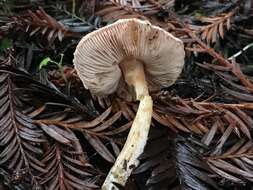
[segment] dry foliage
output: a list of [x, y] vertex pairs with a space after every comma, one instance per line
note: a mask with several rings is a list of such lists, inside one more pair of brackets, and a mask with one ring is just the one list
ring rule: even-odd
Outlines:
[[61, 42], [64, 37], [70, 36], [75, 34], [71, 33], [68, 29], [58, 22], [52, 17], [45, 12], [41, 7], [40, 9], [35, 12], [33, 12], [29, 10], [28, 11], [27, 15], [12, 18], [13, 21], [9, 23], [9, 27], [17, 31], [21, 31], [27, 33], [29, 33], [29, 37], [31, 37], [35, 35], [40, 36], [45, 36], [47, 40], [49, 43], [53, 43], [54, 40], [57, 39]]
[[[198, 75], [194, 82], [195, 87], [204, 80], [203, 87], [206, 91], [199, 93], [193, 89], [194, 93], [187, 96], [188, 90], [183, 87], [183, 97], [166, 89], [153, 94], [154, 106], [152, 125], [148, 143], [143, 154], [140, 158], [141, 163], [132, 176], [127, 188], [132, 189], [142, 187], [152, 190], [159, 189], [234, 189], [228, 183], [251, 187], [253, 183], [253, 147], [252, 143], [253, 109], [253, 93], [252, 72], [248, 75], [243, 72], [245, 69], [240, 59], [236, 60], [226, 59], [225, 52], [217, 48], [221, 39], [224, 43], [229, 35], [226, 31], [234, 32], [235, 26], [235, 17], [240, 15], [242, 4], [238, 3], [233, 4], [222, 13], [209, 17], [200, 17], [197, 22], [193, 19], [187, 22], [170, 9], [175, 6], [174, 0], [113, 0], [109, 1], [85, 1], [95, 14], [92, 18], [82, 18], [78, 15], [71, 15], [69, 7], [60, 6], [52, 4], [53, 9], [63, 17], [56, 19], [56, 15], [49, 16], [41, 7], [35, 11], [29, 11], [25, 14], [11, 16], [11, 22], [0, 27], [0, 39], [10, 31], [14, 29], [30, 36], [31, 42], [36, 37], [51, 44], [57, 41], [64, 49], [58, 47], [57, 51], [61, 52], [71, 51], [70, 44], [75, 45], [81, 34], [87, 33], [117, 19], [135, 17], [143, 19], [149, 19], [152, 23], [160, 26], [183, 40], [187, 51], [186, 66], [181, 80], [190, 86], [189, 78], [196, 73], [188, 67], [196, 68]], [[0, 174], [9, 187], [24, 189], [40, 188], [65, 190], [70, 189], [98, 189], [112, 164], [119, 153], [138, 106], [136, 103], [127, 102], [114, 95], [105, 99], [96, 98], [91, 96], [88, 91], [82, 89], [80, 81], [71, 66], [64, 67], [67, 83], [62, 76], [54, 76], [58, 71], [48, 72], [48, 79], [46, 75], [38, 80], [38, 75], [32, 76], [26, 72], [14, 69], [12, 65], [27, 69], [20, 66], [19, 61], [11, 51], [5, 58], [0, 68], [0, 167]], [[33, 59], [34, 64], [40, 63], [36, 59], [37, 51], [29, 47], [23, 62], [32, 62], [25, 59]], [[251, 28], [245, 30], [238, 26], [247, 35], [247, 40], [252, 40]], [[245, 14], [249, 14], [250, 6], [243, 5]], [[169, 17], [160, 15], [161, 12], [171, 13]], [[177, 90], [180, 81], [172, 88]], [[62, 40], [67, 39], [67, 46]], [[210, 87], [212, 92], [206, 92]], [[41, 50], [43, 57], [45, 52]]]
[[96, 14], [100, 16], [106, 21], [112, 21], [125, 18], [133, 18], [148, 19], [147, 16], [151, 16], [156, 14], [161, 11], [166, 10], [173, 7], [174, 5], [174, 0], [161, 0], [163, 1], [155, 0], [150, 0], [146, 1], [140, 0], [133, 0], [129, 1], [125, 0], [112, 0], [108, 1], [104, 1], [100, 7], [96, 12]]
[[[57, 116], [55, 110], [51, 113], [43, 113], [48, 107], [49, 102], [37, 108], [36, 107], [41, 103], [32, 105], [28, 103], [35, 95], [42, 92], [41, 96], [45, 97], [50, 95], [59, 100], [57, 104], [55, 101], [50, 110], [51, 110], [53, 105], [65, 107], [63, 102], [67, 102], [66, 97], [56, 92], [52, 96], [52, 91], [39, 83], [31, 79], [30, 76], [22, 72], [16, 72], [12, 69], [1, 67], [0, 72], [0, 76], [1, 94], [0, 98], [1, 106], [1, 115], [0, 119], [1, 127], [1, 166], [12, 175], [12, 180], [16, 183], [25, 183], [34, 188], [38, 188], [42, 186], [52, 189], [84, 189], [92, 189], [96, 187], [94, 178], [90, 179], [98, 174], [88, 162], [83, 150], [76, 135], [70, 130], [66, 128], [62, 128], [51, 124], [37, 123], [35, 119], [37, 117], [48, 118]], [[66, 108], [62, 111], [57, 113], [62, 116], [67, 113]], [[24, 80], [28, 86], [20, 86]], [[7, 59], [5, 65], [11, 60]]]
[[225, 30], [230, 30], [231, 26], [231, 17], [233, 17], [238, 9], [234, 9], [234, 10], [228, 13], [221, 15], [213, 17], [200, 17], [199, 19], [202, 23], [206, 23], [206, 25], [202, 26], [196, 26], [192, 25], [192, 29], [193, 28], [197, 30], [199, 29], [199, 32], [201, 36], [201, 39], [206, 41], [209, 44], [215, 43], [217, 40], [217, 38], [221, 37], [223, 40], [225, 35]]

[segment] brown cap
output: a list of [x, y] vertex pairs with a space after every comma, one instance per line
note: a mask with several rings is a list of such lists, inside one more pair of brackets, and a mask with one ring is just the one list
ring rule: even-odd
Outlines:
[[172, 85], [180, 74], [184, 64], [184, 59], [185, 55], [183, 42], [164, 30], [156, 26], [151, 25], [148, 21], [143, 21], [136, 19], [122, 19], [112, 24], [97, 30], [84, 36], [78, 45], [74, 54], [74, 66], [85, 87], [91, 91], [94, 94], [101, 96], [107, 95], [112, 93], [124, 86], [125, 86], [122, 77], [122, 73], [119, 65], [123, 60], [135, 58], [144, 64], [145, 73], [149, 88], [150, 89], [158, 89]]

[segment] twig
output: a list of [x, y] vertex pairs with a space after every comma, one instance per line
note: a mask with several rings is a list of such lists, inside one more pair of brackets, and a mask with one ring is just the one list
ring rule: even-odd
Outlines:
[[239, 56], [240, 55], [245, 52], [245, 51], [253, 46], [253, 43], [251, 43], [246, 46], [240, 51], [228, 58], [228, 60], [232, 60]]
[[241, 72], [240, 67], [234, 62], [233, 64], [229, 62], [229, 61], [224, 58], [212, 48], [209, 47], [199, 38], [197, 36], [193, 31], [188, 28], [190, 27], [185, 27], [185, 32], [192, 38], [204, 49], [214, 58], [222, 65], [228, 67], [235, 76], [237, 76], [237, 77], [247, 89], [249, 91], [252, 93], [253, 93], [253, 85], [250, 80], [247, 79], [245, 75]]
[[215, 156], [211, 156], [206, 158], [206, 159], [211, 160], [226, 159], [241, 158], [253, 157], [253, 153], [243, 153], [241, 154], [227, 155]]
[[[194, 102], [194, 104], [197, 104], [203, 106], [212, 107], [216, 107], [231, 108], [249, 109], [253, 109], [253, 103], [248, 103], [232, 104], [217, 103], [205, 102]], [[188, 101], [188, 103], [192, 103], [192, 101]]]

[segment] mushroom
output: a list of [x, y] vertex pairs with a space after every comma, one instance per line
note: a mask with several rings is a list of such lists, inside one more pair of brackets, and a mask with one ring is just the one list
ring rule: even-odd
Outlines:
[[[128, 92], [137, 100], [140, 101], [136, 116], [134, 120], [124, 146], [109, 173], [102, 187], [102, 190], [117, 189], [114, 182], [124, 186], [133, 169], [138, 166], [139, 162], [138, 157], [143, 153], [146, 143], [151, 122], [153, 102], [149, 92], [163, 88], [172, 85], [180, 74], [184, 64], [185, 52], [183, 42], [164, 30], [146, 21], [135, 19], [121, 19], [114, 23], [90, 33], [83, 37], [79, 43], [74, 54], [74, 66], [84, 86], [94, 94], [100, 96], [106, 96], [115, 92]], [[134, 93], [131, 94], [131, 88], [134, 89]]]

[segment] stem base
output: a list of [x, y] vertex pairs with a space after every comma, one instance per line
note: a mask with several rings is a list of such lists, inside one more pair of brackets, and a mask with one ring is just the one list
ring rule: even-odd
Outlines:
[[118, 189], [113, 183], [114, 182], [124, 186], [128, 178], [131, 174], [133, 169], [137, 167], [139, 163], [138, 157], [143, 153], [146, 143], [148, 136], [152, 116], [152, 112], [153, 102], [151, 96], [144, 96], [141, 100], [136, 116], [134, 120], [128, 136], [124, 146], [114, 165], [111, 169], [102, 187], [102, 190], [107, 190]]

